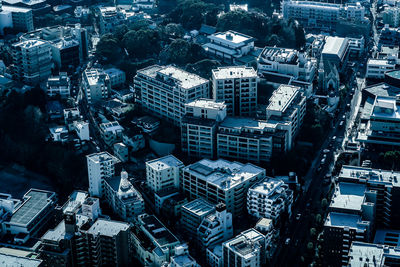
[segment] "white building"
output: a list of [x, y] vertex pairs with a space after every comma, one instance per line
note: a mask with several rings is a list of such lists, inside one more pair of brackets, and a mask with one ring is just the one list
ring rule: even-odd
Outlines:
[[301, 91], [299, 87], [286, 85], [282, 85], [274, 91], [269, 101], [266, 111], [267, 121], [272, 122], [284, 122], [288, 123], [290, 127], [289, 134], [290, 139], [289, 143], [291, 144], [298, 133], [302, 125], [304, 118], [306, 110], [306, 98]]
[[385, 7], [383, 13], [382, 11], [382, 15], [383, 23], [389, 25], [389, 27], [393, 27], [396, 28], [400, 26], [400, 9], [397, 5], [396, 7]]
[[338, 22], [341, 20], [359, 23], [366, 21], [365, 16], [365, 8], [360, 3], [352, 4], [351, 3], [344, 5], [323, 2], [303, 1], [294, 1], [286, 0], [282, 2], [281, 11], [285, 19], [295, 19], [306, 28], [314, 28], [330, 30], [335, 30]]
[[0, 9], [0, 33], [3, 34], [4, 27], [10, 27], [17, 31], [24, 32], [28, 32], [34, 30], [33, 22], [33, 18], [32, 9], [23, 7], [3, 5]]
[[288, 185], [281, 180], [273, 178], [268, 178], [254, 185], [248, 190], [247, 197], [247, 209], [249, 214], [258, 218], [264, 218], [271, 219], [277, 221], [283, 212], [287, 211], [290, 217], [291, 213], [291, 206], [293, 202], [293, 192], [289, 189]]
[[26, 41], [21, 41], [12, 45], [13, 69], [13, 74], [16, 79], [30, 85], [34, 85], [47, 80], [47, 79], [51, 74], [51, 69], [53, 66], [52, 61], [51, 48], [49, 43], [45, 41], [39, 40], [30, 40]]
[[222, 258], [224, 266], [228, 266], [237, 267], [241, 266], [256, 267], [261, 266], [265, 264], [265, 237], [260, 233], [254, 229], [250, 229], [243, 232], [234, 238], [224, 243], [223, 244], [223, 249]]
[[213, 98], [216, 102], [225, 102], [227, 109], [227, 115], [232, 116], [250, 116], [255, 115], [257, 102], [257, 73], [252, 67], [238, 66], [233, 66], [229, 67], [220, 67], [217, 69], [212, 70]]
[[73, 127], [77, 135], [81, 141], [86, 141], [90, 140], [90, 134], [89, 127], [89, 123], [85, 121], [74, 121], [73, 124], [74, 127]]
[[100, 7], [99, 10], [99, 25], [100, 33], [103, 34], [113, 32], [113, 30], [116, 26], [120, 25], [121, 21], [119, 14], [118, 16], [118, 11], [116, 7], [110, 7]]
[[153, 192], [157, 192], [161, 190], [172, 188], [179, 189], [180, 177], [180, 173], [183, 167], [184, 167], [183, 163], [172, 155], [169, 155], [164, 157], [153, 160], [146, 162], [146, 179], [147, 185]]
[[124, 128], [117, 122], [119, 121], [115, 121], [111, 122], [101, 123], [99, 126], [102, 138], [107, 145], [111, 146], [115, 143], [122, 140], [122, 136], [124, 131]]
[[108, 68], [110, 69], [105, 69], [104, 72], [109, 76], [111, 87], [114, 88], [120, 86], [124, 84], [126, 80], [126, 77], [125, 72], [119, 69], [115, 68]]
[[172, 122], [176, 125], [180, 125], [181, 119], [185, 112], [185, 104], [199, 98], [207, 98], [209, 94], [209, 82], [205, 79], [180, 69], [173, 66], [163, 66], [154, 65], [138, 71], [134, 81], [135, 90], [140, 96], [140, 100], [143, 108], [150, 113], [161, 118], [166, 119]]
[[375, 79], [384, 79], [385, 75], [385, 72], [396, 69], [397, 60], [393, 58], [394, 59], [369, 59], [367, 63], [366, 78]]
[[197, 230], [198, 240], [203, 250], [209, 247], [212, 247], [218, 244], [227, 240], [233, 236], [232, 215], [230, 212], [227, 212], [225, 204], [219, 203], [221, 204], [216, 205], [214, 212], [207, 215], [202, 221], [200, 225]]
[[250, 53], [254, 48], [254, 38], [237, 32], [231, 31], [225, 32], [219, 32], [208, 36], [210, 42], [204, 45], [203, 46], [207, 53], [212, 56], [220, 59], [225, 62], [231, 63], [235, 63], [235, 59], [239, 58]]
[[136, 218], [140, 214], [144, 213], [144, 201], [140, 193], [136, 190], [128, 179], [128, 172], [122, 171], [120, 176], [116, 176], [111, 178], [106, 178], [104, 185], [104, 196], [107, 202], [114, 212], [124, 221], [133, 222]]
[[182, 172], [182, 190], [190, 199], [203, 198], [215, 204], [224, 203], [228, 211], [234, 216], [245, 215], [245, 210], [246, 194], [249, 187], [258, 181], [265, 177], [265, 169], [259, 167], [249, 163], [245, 164], [237, 162], [231, 162], [221, 159], [215, 161], [205, 159], [185, 167]]
[[213, 267], [221, 267], [223, 266], [222, 257], [222, 245], [220, 244], [215, 245], [217, 246], [207, 248], [206, 251], [206, 261], [208, 266]]
[[85, 93], [87, 100], [89, 104], [102, 100], [109, 98], [111, 88], [110, 83], [109, 76], [102, 71], [97, 69], [86, 69], [83, 74], [83, 78], [82, 80]]
[[88, 175], [89, 183], [89, 193], [91, 196], [102, 197], [104, 192], [104, 182], [106, 178], [114, 177], [115, 173], [115, 164], [121, 161], [107, 152], [101, 152], [92, 154], [86, 156], [87, 160]]
[[47, 81], [47, 94], [49, 97], [53, 97], [58, 95], [62, 97], [62, 98], [66, 98], [70, 96], [70, 94], [71, 84], [70, 79], [66, 73], [61, 72], [58, 76], [49, 77]]
[[192, 157], [207, 158], [214, 158], [216, 155], [216, 135], [218, 123], [224, 120], [226, 116], [226, 105], [222, 102], [217, 102], [207, 99], [198, 99], [186, 104], [185, 105], [185, 114], [181, 121], [181, 140], [182, 150]]
[[175, 255], [171, 257], [171, 261], [168, 265], [167, 267], [200, 267], [194, 259], [189, 255], [188, 246], [187, 244], [183, 244], [181, 245], [176, 247], [175, 251]]

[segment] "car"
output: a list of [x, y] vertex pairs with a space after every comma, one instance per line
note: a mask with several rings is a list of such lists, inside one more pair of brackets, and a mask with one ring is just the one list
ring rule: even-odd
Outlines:
[[298, 213], [296, 216], [296, 220], [299, 220], [301, 217], [301, 213]]
[[328, 149], [324, 149], [323, 152], [325, 154], [329, 153], [331, 151]]
[[342, 120], [341, 122], [340, 120], [339, 127], [343, 127], [344, 125], [344, 121]]
[[285, 240], [285, 244], [288, 245], [289, 245], [290, 241], [290, 238], [288, 238]]
[[322, 158], [320, 165], [324, 165], [326, 160], [325, 156], [324, 158]]
[[334, 136], [332, 137], [332, 141], [336, 141], [336, 138], [338, 137]]

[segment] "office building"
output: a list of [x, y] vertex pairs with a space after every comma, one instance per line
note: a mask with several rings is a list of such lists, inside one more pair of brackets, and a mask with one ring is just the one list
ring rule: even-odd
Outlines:
[[83, 74], [82, 82], [84, 90], [88, 103], [91, 104], [99, 101], [104, 100], [109, 98], [111, 88], [110, 83], [109, 77], [102, 70], [96, 69], [86, 69]]
[[36, 267], [41, 267], [45, 266], [43, 260], [39, 259], [38, 254], [34, 252], [30, 251], [25, 251], [25, 250], [9, 248], [5, 247], [1, 247], [0, 250], [0, 265], [5, 266], [13, 266]]
[[246, 117], [255, 115], [257, 102], [257, 79], [258, 77], [256, 72], [252, 67], [236, 66], [232, 67], [220, 67], [217, 69], [212, 70], [213, 98], [215, 102], [224, 102], [226, 106], [228, 116], [244, 116]]
[[183, 167], [184, 167], [183, 163], [172, 155], [167, 155], [167, 156], [146, 162], [146, 182], [148, 187], [154, 192], [159, 192], [157, 191], [173, 188], [178, 189], [180, 181], [180, 173]]
[[291, 214], [291, 208], [293, 201], [293, 192], [290, 190], [288, 185], [281, 180], [273, 178], [268, 178], [258, 183], [253, 185], [248, 191], [247, 196], [247, 210], [249, 214], [258, 218], [264, 218], [271, 219], [275, 221], [279, 219], [283, 212], [287, 212], [290, 218]]
[[181, 121], [181, 139], [182, 151], [187, 153], [189, 157], [204, 158], [208, 158], [212, 159], [216, 157], [216, 136], [218, 124], [226, 118], [226, 105], [222, 102], [214, 102], [213, 100], [205, 99], [198, 99], [186, 104], [185, 105], [185, 114]]
[[113, 122], [108, 122], [102, 123], [99, 125], [101, 136], [103, 140], [108, 146], [112, 146], [116, 143], [122, 141], [122, 137], [124, 130], [124, 128], [117, 122], [119, 121], [111, 121]]
[[220, 203], [215, 206], [215, 211], [207, 215], [202, 221], [199, 226], [197, 230], [197, 237], [201, 248], [204, 252], [208, 248], [216, 245], [227, 240], [233, 236], [232, 215], [230, 212], [227, 212], [225, 204]]
[[203, 47], [207, 53], [211, 56], [219, 59], [224, 62], [234, 64], [237, 59], [250, 53], [254, 48], [254, 44], [255, 38], [251, 37], [244, 34], [233, 31], [228, 31], [226, 32], [218, 32], [208, 36], [210, 42], [203, 45]]
[[169, 262], [171, 257], [175, 255], [177, 247], [180, 245], [180, 241], [153, 215], [143, 214], [138, 217], [138, 224], [135, 224], [131, 232], [131, 236], [134, 254], [139, 261], [144, 266], [149, 266], [153, 267], [160, 266], [165, 262]]
[[96, 153], [86, 156], [87, 160], [88, 175], [89, 185], [89, 195], [97, 197], [102, 197], [104, 192], [104, 183], [106, 178], [114, 177], [115, 173], [115, 164], [121, 161], [107, 152], [99, 152], [101, 153]]
[[306, 28], [328, 30], [336, 30], [340, 21], [346, 21], [360, 24], [367, 21], [365, 18], [365, 8], [359, 3], [350, 3], [345, 5], [322, 2], [304, 1], [296, 1], [286, 0], [282, 2], [281, 11], [284, 19], [296, 19], [302, 26]]
[[190, 200], [201, 198], [205, 199], [212, 203], [217, 204], [221, 202], [225, 204], [228, 212], [232, 213], [233, 216], [245, 215], [246, 201], [246, 194], [249, 187], [253, 184], [265, 177], [265, 169], [256, 166], [249, 163], [245, 164], [237, 162], [231, 162], [221, 159], [215, 161], [204, 159], [185, 167], [182, 172], [182, 183], [181, 185], [183, 193], [187, 195]]
[[54, 208], [56, 207], [57, 197], [54, 192], [36, 189], [31, 189], [26, 193], [24, 195], [22, 201], [16, 200], [11, 198], [11, 195], [6, 194], [2, 194], [2, 198], [0, 202], [0, 236], [6, 235], [11, 235], [13, 238], [13, 242], [17, 244], [23, 244], [30, 238], [36, 236], [38, 232], [46, 227], [53, 217]]
[[289, 126], [289, 140], [290, 148], [302, 125], [304, 118], [306, 110], [306, 98], [301, 91], [299, 87], [286, 85], [280, 85], [279, 88], [274, 91], [273, 94], [269, 100], [269, 103], [266, 109], [267, 122], [272, 122], [287, 123]]
[[186, 236], [188, 240], [197, 240], [197, 230], [203, 220], [206, 216], [215, 212], [215, 206], [204, 200], [200, 198], [187, 203], [182, 206], [181, 213], [181, 219], [182, 233]]
[[205, 79], [180, 69], [173, 66], [162, 66], [154, 65], [138, 71], [134, 79], [135, 90], [139, 95], [139, 100], [141, 103], [144, 110], [154, 115], [167, 120], [178, 126], [180, 125], [181, 119], [185, 112], [185, 104], [190, 102], [199, 98], [207, 98], [209, 94], [209, 82]]
[[104, 196], [108, 204], [117, 215], [124, 221], [133, 222], [136, 218], [140, 214], [144, 213], [144, 201], [140, 193], [136, 190], [128, 179], [128, 172], [122, 171], [120, 176], [110, 177], [112, 178], [106, 178], [104, 184]]
[[394, 70], [396, 68], [397, 62], [395, 59], [368, 59], [367, 65], [366, 76], [364, 77], [371, 79], [379, 79], [383, 80], [385, 77], [385, 73], [388, 71]]
[[0, 9], [0, 33], [4, 35], [4, 28], [9, 27], [16, 31], [23, 32], [28, 32], [34, 29], [33, 22], [33, 18], [32, 9], [28, 8], [4, 5]]
[[349, 260], [346, 266], [352, 267], [365, 266], [398, 266], [400, 263], [400, 251], [398, 247], [387, 246], [375, 244], [360, 242], [353, 242], [350, 249], [348, 256]]
[[41, 82], [46, 81], [51, 74], [51, 70], [53, 65], [51, 61], [52, 60], [51, 53], [51, 48], [49, 43], [45, 41], [37, 40], [30, 40], [26, 41], [21, 41], [12, 45], [13, 70], [13, 74], [15, 79], [30, 85], [35, 85]]
[[265, 237], [260, 233], [254, 229], [250, 229], [241, 233], [234, 238], [222, 244], [223, 250], [222, 256], [223, 266], [235, 266], [233, 267], [246, 266], [252, 267], [263, 266], [265, 263]]
[[47, 95], [50, 97], [60, 96], [62, 98], [68, 98], [70, 95], [71, 84], [69, 76], [65, 73], [61, 73], [57, 76], [53, 76], [48, 78], [47, 83]]

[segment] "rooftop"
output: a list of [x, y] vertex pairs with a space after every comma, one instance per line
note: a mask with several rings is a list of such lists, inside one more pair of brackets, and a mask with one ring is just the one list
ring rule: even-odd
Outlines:
[[125, 174], [121, 173], [121, 176], [117, 176], [110, 178], [106, 178], [106, 182], [112, 189], [121, 199], [125, 201], [142, 200], [142, 198], [140, 194], [133, 186], [129, 181], [127, 178], [127, 173], [125, 178], [123, 175]]
[[161, 222], [153, 215], [144, 214], [139, 216], [139, 220], [143, 223], [143, 227], [151, 236], [150, 238], [155, 242], [161, 247], [172, 244], [177, 243], [179, 243], [179, 241]]
[[339, 209], [345, 209], [352, 210], [361, 211], [361, 207], [364, 201], [364, 195], [366, 190], [366, 186], [362, 184], [349, 183], [341, 182], [336, 186], [335, 191], [330, 204], [330, 208]]
[[342, 227], [340, 228], [346, 227], [359, 230], [362, 231], [367, 230], [368, 226], [369, 228], [370, 222], [368, 221], [362, 221], [362, 218], [358, 215], [349, 214], [345, 213], [334, 212], [330, 212], [327, 217], [326, 221], [325, 222], [325, 226], [338, 227]]
[[388, 246], [399, 247], [400, 247], [400, 230], [384, 229], [380, 229], [376, 230], [374, 241], [375, 244], [380, 244]]
[[386, 262], [387, 258], [395, 258], [397, 263], [400, 258], [400, 249], [376, 244], [365, 243], [356, 241], [354, 241], [351, 246], [349, 254], [349, 262], [348, 266], [354, 267], [371, 266], [369, 265], [378, 266], [386, 266]]
[[392, 66], [396, 65], [396, 62], [392, 60], [386, 59], [375, 59], [371, 58], [369, 59], [368, 60], [367, 65], [371, 65], [388, 66]]
[[32, 39], [30, 40], [20, 41], [20, 42], [13, 44], [13, 46], [18, 47], [24, 48], [25, 49], [29, 49], [35, 47], [37, 47], [43, 45], [48, 44], [48, 42], [38, 39]]
[[249, 163], [244, 164], [237, 162], [231, 162], [223, 159], [219, 159], [214, 161], [208, 159], [204, 159], [199, 161], [184, 168], [185, 171], [192, 173], [198, 178], [216, 186], [224, 190], [230, 189], [241, 184], [247, 180], [259, 175], [261, 176], [260, 178], [265, 175], [265, 169], [259, 167]]
[[93, 235], [97, 235], [99, 234], [103, 236], [114, 237], [120, 233], [122, 231], [127, 231], [130, 227], [128, 223], [116, 221], [107, 220], [103, 219], [97, 219], [95, 223], [93, 223], [93, 224], [87, 232]]
[[110, 152], [105, 151], [105, 152], [94, 153], [86, 156], [89, 160], [94, 162], [97, 163], [98, 163], [109, 160], [113, 160], [115, 164], [116, 163], [120, 161], [114, 156], [109, 153]]
[[63, 211], [64, 213], [69, 212], [73, 212], [81, 206], [89, 195], [87, 192], [81, 191], [74, 191], [69, 197], [68, 201], [65, 203], [63, 207]]
[[220, 127], [234, 128], [239, 129], [245, 128], [250, 129], [264, 130], [271, 131], [271, 130], [276, 128], [276, 123], [272, 123], [267, 121], [252, 119], [253, 118], [235, 117], [227, 117], [220, 125]]
[[293, 49], [276, 47], [265, 47], [260, 55], [260, 59], [264, 58], [271, 61], [288, 64], [297, 64], [298, 60], [298, 51]]
[[171, 168], [179, 167], [183, 167], [184, 166], [182, 162], [178, 159], [172, 155], [168, 155], [163, 157], [146, 162], [146, 165], [155, 170], [159, 171]]
[[288, 109], [294, 99], [300, 91], [300, 88], [295, 86], [285, 85], [280, 85], [279, 88], [274, 91], [269, 101], [269, 106], [268, 104], [267, 110], [279, 111], [283, 113]]
[[342, 59], [343, 58], [347, 48], [348, 40], [347, 38], [328, 36], [325, 43], [324, 47], [322, 51], [322, 54], [329, 55], [336, 55], [340, 58]]
[[26, 13], [33, 11], [31, 10], [33, 9], [23, 7], [11, 6], [3, 5], [2, 8], [3, 11], [11, 12]]
[[99, 83], [103, 83], [106, 78], [107, 75], [101, 70], [99, 69], [86, 69], [84, 73], [88, 83], [90, 84], [88, 85], [95, 85]]
[[254, 38], [238, 32], [233, 31], [229, 30], [231, 31], [222, 32], [218, 32], [212, 35], [210, 35], [214, 38], [222, 39], [225, 41], [227, 41], [236, 44], [244, 43], [248, 43], [254, 41]]
[[250, 189], [252, 192], [256, 192], [264, 195], [271, 196], [278, 192], [278, 195], [281, 191], [280, 190], [282, 187], [287, 188], [287, 184], [286, 186], [283, 181], [275, 178], [267, 178], [262, 181], [253, 185]]
[[42, 265], [42, 260], [34, 258], [30, 258], [26, 256], [14, 255], [11, 254], [5, 251], [0, 251], [0, 266], [11, 267], [23, 266], [26, 267], [37, 267]]
[[226, 104], [223, 102], [215, 102], [214, 100], [210, 99], [208, 99], [200, 98], [186, 104], [184, 105], [187, 107], [208, 108], [206, 109], [209, 109], [222, 110], [226, 108]]
[[199, 217], [206, 215], [215, 210], [215, 207], [206, 201], [202, 199], [196, 199], [190, 202], [189, 202], [182, 206], [182, 209], [186, 210], [194, 214]]
[[394, 119], [400, 119], [400, 105], [397, 105], [396, 101], [396, 97], [391, 97], [377, 96], [375, 99], [374, 106], [372, 111], [371, 116], [376, 117], [382, 117]]
[[25, 226], [28, 224], [37, 216], [49, 205], [51, 205], [54, 200], [55, 196], [54, 192], [47, 191], [35, 189], [32, 189], [23, 196], [25, 200], [13, 214], [10, 220], [10, 223], [17, 224]]
[[242, 256], [246, 258], [248, 257], [252, 257], [257, 251], [255, 250], [255, 246], [261, 246], [261, 244], [259, 244], [259, 240], [263, 239], [264, 237], [263, 235], [254, 229], [249, 229], [245, 231], [244, 231], [234, 238], [224, 243], [224, 246], [228, 247]]
[[215, 79], [225, 79], [246, 78], [257, 78], [257, 74], [253, 67], [237, 66], [231, 66], [229, 67], [218, 67], [218, 69], [214, 69], [212, 70], [212, 74]]
[[375, 169], [363, 167], [351, 166], [346, 165], [343, 166], [339, 175], [339, 180], [348, 179], [363, 180], [374, 183], [378, 183], [391, 185], [396, 186], [400, 186], [400, 182], [399, 180], [400, 176], [400, 172], [395, 172], [387, 170]]

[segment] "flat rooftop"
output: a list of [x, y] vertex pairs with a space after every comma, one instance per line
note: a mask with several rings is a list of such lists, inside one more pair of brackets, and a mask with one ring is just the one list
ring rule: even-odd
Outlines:
[[237, 66], [231, 66], [229, 67], [219, 67], [216, 69], [212, 69], [212, 74], [215, 79], [227, 79], [246, 78], [257, 78], [257, 73], [254, 69], [253, 67]]
[[300, 88], [295, 86], [285, 85], [280, 85], [279, 88], [274, 91], [269, 101], [269, 106], [268, 104], [267, 110], [279, 111], [280, 112], [284, 113], [289, 107], [294, 99], [300, 91]]
[[259, 175], [262, 177], [265, 173], [265, 169], [249, 163], [244, 164], [237, 162], [231, 162], [223, 159], [219, 159], [214, 161], [208, 159], [204, 159], [199, 161], [184, 168], [184, 170], [193, 174], [198, 178], [216, 186], [224, 190], [230, 189], [241, 184], [245, 181]]
[[105, 74], [106, 75], [102, 70], [93, 68], [91, 69], [86, 69], [85, 72], [84, 71], [86, 77], [89, 84], [90, 85], [95, 85], [99, 83], [103, 83], [104, 81], [102, 80], [103, 74], [105, 78]]
[[186, 104], [185, 105], [185, 106], [201, 108], [204, 108], [218, 110], [222, 110], [226, 108], [226, 104], [223, 102], [215, 102], [214, 100], [210, 99], [208, 99], [200, 98]]
[[276, 128], [277, 124], [266, 121], [253, 119], [252, 118], [236, 117], [226, 117], [224, 121], [220, 124], [220, 127], [225, 127], [229, 128], [242, 129], [244, 128], [261, 130], [270, 129], [272, 130]]
[[339, 209], [353, 210], [357, 211], [361, 211], [361, 207], [364, 201], [365, 196], [366, 186], [362, 184], [349, 183], [341, 182], [336, 186], [335, 191], [330, 204], [330, 208]]
[[339, 180], [342, 179], [366, 180], [370, 182], [385, 184], [396, 186], [400, 186], [400, 172], [394, 172], [387, 170], [379, 170], [370, 168], [353, 166], [344, 165], [341, 170], [339, 176]]
[[28, 224], [37, 216], [49, 205], [51, 205], [54, 200], [55, 196], [54, 192], [39, 190], [35, 189], [31, 189], [29, 192], [24, 195], [24, 199], [26, 199], [13, 214], [10, 220], [10, 223], [17, 224], [25, 226]]
[[327, 217], [326, 221], [325, 222], [325, 226], [338, 227], [346, 227], [363, 231], [366, 230], [370, 223], [369, 221], [362, 221], [362, 218], [358, 215], [349, 214], [345, 213], [334, 212], [330, 212]]
[[347, 48], [348, 40], [347, 38], [336, 37], [328, 36], [325, 43], [324, 47], [322, 51], [322, 54], [329, 55], [336, 55], [341, 59], [343, 58]]
[[63, 208], [63, 212], [65, 213], [68, 212], [73, 212], [77, 210], [84, 202], [89, 195], [87, 192], [79, 191], [74, 191], [69, 197], [68, 201], [64, 204]]
[[159, 171], [171, 168], [177, 167], [184, 166], [182, 162], [178, 159], [172, 155], [168, 155], [163, 157], [146, 162], [146, 165], [155, 170]]
[[202, 199], [196, 199], [192, 201], [187, 203], [182, 206], [182, 209], [186, 210], [194, 214], [199, 217], [201, 217], [215, 210], [215, 206], [212, 205], [206, 201]]
[[129, 224], [124, 222], [114, 221], [102, 219], [97, 219], [95, 223], [89, 228], [88, 233], [95, 235], [99, 234], [103, 236], [114, 237], [122, 231], [126, 231], [128, 230], [130, 226]]
[[22, 13], [27, 13], [32, 11], [33, 10], [29, 8], [13, 6], [3, 5], [2, 8], [3, 11], [11, 12]]
[[48, 42], [38, 39], [29, 39], [31, 40], [27, 40], [19, 42], [15, 44], [13, 44], [13, 46], [17, 46], [23, 48], [28, 49], [39, 46], [43, 45], [48, 44]]
[[153, 215], [149, 215], [145, 214], [138, 217], [143, 222], [143, 226], [146, 230], [151, 236], [150, 238], [154, 241], [161, 247], [165, 246], [170, 244], [179, 243], [179, 241], [160, 221]]
[[229, 31], [224, 32], [220, 32], [214, 33], [214, 34], [210, 36], [214, 38], [222, 39], [225, 41], [230, 42], [235, 44], [246, 43], [254, 41], [254, 38], [250, 36], [237, 32], [229, 30]]
[[400, 107], [396, 102], [396, 97], [391, 97], [377, 96], [375, 100], [373, 109], [371, 115], [371, 116], [375, 117], [395, 119], [400, 119]]
[[393, 61], [392, 61], [385, 59], [368, 59], [367, 66], [370, 65], [388, 66], [394, 66], [397, 64]]
[[9, 267], [15, 267], [19, 266], [30, 267], [37, 267], [42, 265], [42, 260], [34, 258], [31, 258], [23, 256], [11, 255], [10, 254], [6, 252], [0, 251], [0, 266]]
[[397, 263], [400, 259], [400, 249], [392, 247], [384, 246], [376, 244], [366, 243], [354, 241], [350, 247], [349, 258], [349, 266], [353, 267], [369, 266], [373, 265], [374, 266], [388, 266], [386, 260], [390, 258], [392, 259], [396, 259]]
[[119, 159], [109, 153], [110, 152], [105, 151], [105, 152], [94, 153], [86, 156], [88, 159], [96, 163], [98, 163], [109, 160], [113, 160], [115, 164], [119, 162]]
[[269, 196], [271, 196], [276, 193], [278, 193], [279, 189], [283, 187], [281, 186], [285, 183], [281, 180], [275, 178], [271, 178], [269, 177], [253, 185], [250, 189], [254, 192], [255, 192]]
[[296, 50], [287, 48], [275, 47], [265, 47], [260, 55], [261, 59], [264, 58], [271, 61], [288, 64], [297, 64], [298, 60], [298, 55], [297, 57], [298, 51]]
[[[224, 244], [228, 246], [234, 251], [235, 251], [242, 256], [246, 258], [250, 258], [255, 252], [255, 245], [257, 244], [261, 246], [261, 244], [258, 244], [258, 240], [263, 238], [264, 236], [260, 233], [254, 229], [249, 229], [245, 231], [244, 231], [234, 238], [230, 240], [225, 243]], [[261, 247], [258, 248], [261, 249]]]

